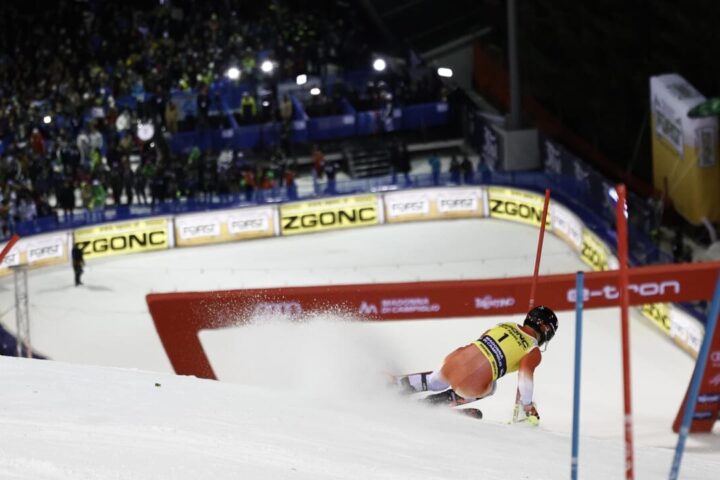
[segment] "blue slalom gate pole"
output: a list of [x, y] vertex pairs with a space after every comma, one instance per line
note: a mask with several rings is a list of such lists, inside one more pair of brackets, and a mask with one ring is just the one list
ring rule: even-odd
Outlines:
[[584, 294], [584, 276], [583, 272], [577, 272], [576, 279], [576, 324], [575, 347], [575, 364], [574, 387], [573, 412], [572, 446], [571, 463], [571, 480], [577, 480], [578, 470], [579, 430], [580, 390], [581, 376], [582, 327], [582, 318]]
[[686, 441], [696, 406], [700, 385], [703, 377], [709, 351], [712, 342], [720, 308], [720, 275], [719, 275], [713, 297], [709, 315], [707, 319], [704, 338], [698, 355], [696, 367], [694, 371], [686, 403], [675, 453], [670, 473], [669, 480], [675, 480], [678, 478], [680, 466]]

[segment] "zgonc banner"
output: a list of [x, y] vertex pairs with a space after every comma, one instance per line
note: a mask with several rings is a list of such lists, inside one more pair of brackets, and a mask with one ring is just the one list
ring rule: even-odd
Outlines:
[[22, 265], [27, 265], [31, 267], [40, 267], [61, 264], [65, 263], [69, 261], [69, 241], [70, 237], [67, 232], [60, 232], [51, 234], [39, 235], [20, 239], [5, 257], [0, 265], [0, 275], [5, 275], [11, 272], [11, 267]]
[[[542, 216], [544, 200], [544, 196], [532, 192], [502, 187], [489, 187], [488, 192], [489, 214], [490, 218], [497, 218], [529, 224], [538, 227], [542, 225]], [[552, 212], [548, 212], [548, 217], [545, 229], [552, 230]]]
[[83, 252], [86, 259], [140, 252], [168, 249], [172, 246], [172, 231], [170, 218], [163, 217], [107, 224], [74, 230], [74, 242]]
[[280, 206], [280, 221], [281, 235], [293, 235], [314, 232], [374, 225], [382, 223], [380, 203], [380, 197], [374, 194], [357, 196], [339, 197], [303, 202], [288, 203]]
[[[148, 294], [147, 302], [158, 333], [176, 373], [208, 378], [215, 378], [198, 336], [199, 330], [241, 325], [259, 314], [302, 316], [332, 309], [345, 312], [354, 317], [372, 321], [434, 319], [496, 315], [523, 314], [528, 304], [532, 277], [506, 278], [505, 279], [318, 286], [184, 293]], [[629, 275], [630, 304], [635, 305], [705, 299], [712, 295], [713, 284], [720, 269], [720, 261], [692, 264], [631, 268]], [[574, 274], [540, 276], [535, 295], [558, 310], [573, 310], [578, 293], [575, 289], [576, 281]], [[617, 271], [601, 271], [587, 273], [583, 296], [586, 308], [617, 306], [619, 297]]]
[[215, 211], [206, 213], [177, 216], [174, 221], [175, 231], [175, 241], [177, 246], [188, 246], [227, 242], [237, 240], [275, 236], [277, 232], [276, 223], [276, 209], [272, 207], [255, 207], [231, 210]]
[[390, 223], [421, 220], [428, 220], [449, 218], [485, 217], [485, 207], [483, 199], [483, 190], [479, 188], [457, 188], [455, 189], [425, 189], [384, 193], [383, 198], [386, 222]]

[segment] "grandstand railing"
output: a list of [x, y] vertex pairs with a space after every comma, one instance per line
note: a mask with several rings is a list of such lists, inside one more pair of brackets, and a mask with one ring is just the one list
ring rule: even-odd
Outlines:
[[[291, 123], [289, 134], [293, 143], [306, 143], [372, 135], [387, 132], [410, 130], [420, 130], [445, 125], [449, 122], [447, 102], [434, 102], [393, 108], [389, 116], [380, 110], [351, 112], [345, 114], [311, 118], [305, 116]], [[279, 145], [282, 137], [282, 124], [278, 122], [264, 123], [225, 129], [199, 129], [194, 131], [175, 133], [168, 141], [169, 149], [176, 154], [187, 154], [195, 145], [203, 150], [213, 150], [217, 151], [226, 149], [245, 150]]]

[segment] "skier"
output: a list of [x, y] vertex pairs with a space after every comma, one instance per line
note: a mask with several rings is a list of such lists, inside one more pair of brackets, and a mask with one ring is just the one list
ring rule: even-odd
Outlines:
[[527, 418], [534, 417], [534, 422], [540, 418], [533, 400], [533, 373], [541, 361], [540, 346], [545, 345], [554, 337], [558, 327], [558, 321], [554, 312], [546, 306], [538, 306], [529, 311], [522, 326], [511, 322], [496, 325], [483, 333], [478, 340], [459, 348], [447, 355], [440, 369], [435, 371], [408, 375], [398, 379], [399, 385], [410, 392], [430, 391], [437, 392], [425, 398], [428, 402], [435, 403], [461, 404], [474, 401], [494, 394], [497, 380], [507, 374], [519, 370], [519, 380], [518, 384], [519, 402]]

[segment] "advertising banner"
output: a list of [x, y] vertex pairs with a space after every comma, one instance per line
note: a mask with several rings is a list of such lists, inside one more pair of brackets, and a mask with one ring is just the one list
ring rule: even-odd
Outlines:
[[[720, 329], [716, 328], [709, 347], [708, 356], [706, 360], [705, 367], [698, 394], [690, 428], [690, 432], [712, 432], [720, 413]], [[687, 408], [690, 386], [673, 424], [674, 431], [679, 432], [685, 408]]]
[[268, 237], [276, 235], [276, 209], [272, 207], [253, 207], [231, 210], [217, 211], [195, 214], [176, 216], [174, 220], [175, 236], [176, 245], [183, 246], [201, 245], [226, 242], [245, 239]]
[[285, 236], [315, 232], [375, 225], [381, 223], [381, 217], [380, 196], [373, 194], [344, 197], [338, 197], [302, 202], [284, 204], [280, 206], [280, 221], [281, 235]]
[[0, 266], [0, 275], [5, 275], [11, 273], [10, 267], [21, 265], [28, 265], [32, 267], [40, 267], [61, 264], [65, 263], [69, 261], [69, 242], [70, 236], [66, 231], [56, 233], [39, 235], [20, 239], [7, 255]]
[[549, 207], [551, 223], [553, 233], [563, 240], [575, 250], [573, 251], [580, 252], [582, 248], [582, 234], [583, 224], [577, 216], [564, 206], [555, 202], [551, 202]]
[[[525, 313], [527, 307], [533, 278], [527, 276], [513, 278], [343, 285], [326, 285], [225, 291], [148, 294], [147, 300], [156, 328], [175, 370], [179, 374], [210, 378], [214, 375], [199, 340], [198, 330], [242, 324], [258, 312], [299, 316], [327, 311], [346, 312], [354, 317], [369, 321], [436, 319]], [[676, 302], [710, 297], [720, 262], [702, 262], [691, 264], [632, 268], [629, 272], [629, 300], [631, 305]], [[556, 275], [543, 275], [538, 278], [536, 296], [559, 311], [574, 310], [577, 294], [575, 273]], [[583, 296], [586, 308], [600, 308], [619, 305], [618, 270], [587, 272]]]
[[611, 254], [608, 248], [603, 241], [587, 228], [583, 228], [582, 236], [581, 259], [595, 271], [603, 271], [611, 268], [610, 263]]
[[[493, 218], [497, 218], [514, 221], [540, 227], [542, 223], [542, 214], [544, 202], [544, 196], [539, 194], [523, 190], [501, 187], [490, 187], [488, 190], [489, 216]], [[548, 212], [548, 216], [546, 229], [552, 230], [552, 219], [551, 212]]]
[[74, 242], [83, 251], [85, 260], [101, 257], [167, 249], [172, 246], [172, 232], [171, 219], [164, 217], [100, 225], [92, 227], [78, 229], [74, 231]]
[[654, 186], [668, 195], [679, 212], [692, 223], [699, 224], [704, 217], [713, 222], [720, 221], [720, 191], [717, 187], [720, 183], [720, 166], [718, 162], [718, 121], [716, 117], [696, 118], [689, 118], [688, 113], [693, 107], [705, 101], [705, 97], [681, 76], [677, 74], [666, 74], [650, 78], [651, 110], [652, 129], [651, 127]]
[[447, 218], [458, 218], [481, 217], [485, 216], [485, 210], [483, 202], [483, 192], [481, 188], [455, 188], [451, 189], [427, 189], [384, 193], [383, 198], [386, 223], [391, 223], [421, 220], [429, 220]]

